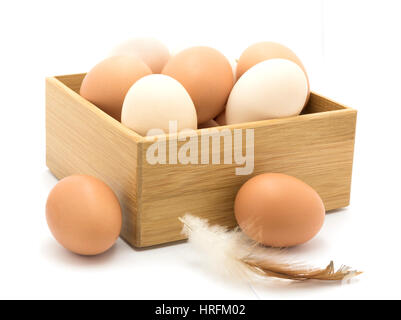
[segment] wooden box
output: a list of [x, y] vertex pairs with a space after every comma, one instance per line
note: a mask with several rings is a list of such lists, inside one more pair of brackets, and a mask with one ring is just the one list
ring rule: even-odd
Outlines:
[[[294, 117], [225, 126], [217, 129], [254, 129], [254, 172], [250, 175], [235, 175], [236, 164], [158, 164], [152, 165], [147, 161], [146, 153], [153, 140], [149, 137], [142, 137], [109, 116], [78, 94], [84, 74], [51, 77], [46, 80], [46, 115], [47, 165], [53, 174], [59, 179], [72, 174], [88, 174], [104, 180], [118, 194], [123, 210], [123, 226], [121, 237], [133, 246], [144, 247], [184, 239], [180, 232], [182, 227], [177, 218], [186, 213], [190, 213], [207, 218], [213, 223], [234, 226], [233, 204], [236, 193], [242, 184], [252, 176], [265, 172], [281, 172], [300, 178], [318, 191], [328, 211], [349, 205], [356, 119], [357, 111], [313, 93], [302, 115]], [[168, 134], [167, 143], [176, 136]], [[208, 129], [196, 130], [198, 135]], [[184, 142], [178, 142], [179, 147]]]

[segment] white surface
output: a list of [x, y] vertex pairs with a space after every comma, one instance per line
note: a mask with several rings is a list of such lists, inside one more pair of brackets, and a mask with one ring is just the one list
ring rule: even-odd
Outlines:
[[[401, 26], [399, 1], [326, 1], [323, 7], [322, 1], [185, 1], [104, 1], [26, 1], [0, 2], [1, 49], [0, 54], [1, 165], [0, 256], [0, 298], [220, 298], [270, 299], [296, 298], [401, 298], [399, 289], [401, 281], [397, 274], [401, 262], [399, 246], [401, 239], [400, 181], [401, 91], [401, 43], [398, 36]], [[313, 241], [292, 251], [302, 260], [321, 265], [333, 259], [339, 264], [344, 263], [366, 271], [358, 280], [350, 284], [282, 283], [274, 282], [265, 286], [235, 286], [215, 276], [200, 266], [199, 258], [185, 243], [147, 250], [133, 250], [120, 240], [111, 251], [99, 257], [83, 258], [66, 252], [52, 238], [45, 223], [44, 208], [47, 194], [57, 181], [45, 167], [44, 76], [86, 71], [109, 52], [115, 43], [136, 36], [154, 35], [174, 48], [205, 42], [234, 57], [249, 44], [257, 40], [276, 40], [293, 48], [304, 62], [309, 73], [312, 89], [358, 109], [358, 118], [351, 207], [328, 215], [323, 230]]]

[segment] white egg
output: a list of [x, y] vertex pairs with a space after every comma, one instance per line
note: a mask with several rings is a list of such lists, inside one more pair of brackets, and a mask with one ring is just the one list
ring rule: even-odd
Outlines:
[[298, 115], [302, 110], [306, 101], [308, 93], [308, 83], [304, 72], [296, 63], [283, 59], [270, 59], [257, 64], [245, 72], [238, 80], [234, 86], [228, 99], [226, 110], [226, 120], [228, 124], [256, 121]]
[[153, 38], [135, 38], [122, 43], [113, 49], [110, 55], [114, 56], [119, 55], [135, 55], [143, 61], [149, 66], [153, 73], [161, 73], [164, 66], [170, 58], [170, 53], [167, 47], [162, 43], [158, 40]]
[[[187, 129], [197, 130], [197, 117], [196, 110], [191, 98], [183, 86], [177, 81], [169, 76], [158, 74], [153, 74], [144, 77], [137, 81], [129, 90], [124, 101], [122, 111], [121, 122], [125, 125], [143, 136], [148, 135], [148, 131], [152, 129], [158, 129], [163, 131], [167, 134], [170, 128], [170, 121], [176, 122], [177, 130], [179, 131]], [[151, 135], [160, 133], [152, 133]]]

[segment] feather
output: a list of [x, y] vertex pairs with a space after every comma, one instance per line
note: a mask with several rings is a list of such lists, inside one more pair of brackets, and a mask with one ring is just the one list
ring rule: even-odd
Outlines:
[[346, 266], [342, 266], [336, 271], [332, 261], [323, 269], [309, 267], [298, 263], [288, 262], [284, 250], [275, 248], [271, 248], [263, 246], [251, 240], [238, 228], [231, 230], [225, 227], [217, 225], [210, 225], [207, 220], [187, 214], [183, 217], [178, 219], [183, 223], [183, 228], [182, 233], [188, 237], [190, 243], [207, 258], [206, 261], [215, 269], [223, 274], [248, 281], [255, 280], [259, 278], [277, 278], [295, 280], [320, 280], [335, 281], [348, 280], [362, 273], [354, 270]]

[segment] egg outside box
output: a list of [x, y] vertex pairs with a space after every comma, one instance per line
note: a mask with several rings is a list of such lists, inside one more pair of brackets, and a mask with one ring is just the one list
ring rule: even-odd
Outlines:
[[[115, 191], [121, 203], [123, 214], [122, 238], [134, 247], [145, 247], [185, 239], [178, 217], [190, 213], [207, 219], [211, 222], [232, 227], [236, 224], [233, 212], [234, 199], [241, 185], [253, 175], [268, 172], [277, 172], [295, 176], [313, 187], [322, 198], [327, 211], [348, 206], [350, 199], [350, 192], [357, 111], [339, 104], [315, 93], [311, 94], [310, 101], [300, 116], [231, 125], [217, 128], [233, 129], [254, 129], [254, 172], [250, 175], [235, 175], [235, 169], [239, 166], [234, 162], [230, 164], [149, 164], [145, 152], [154, 142], [148, 137], [143, 137], [123, 125], [80, 96], [79, 89], [85, 74], [50, 77], [46, 79], [46, 152], [47, 166], [58, 179], [74, 174], [88, 174], [103, 180]], [[167, 144], [175, 135], [167, 135]], [[220, 159], [224, 157], [224, 150], [220, 150]], [[178, 141], [178, 148], [185, 143]], [[242, 149], [245, 155], [245, 142]]]

